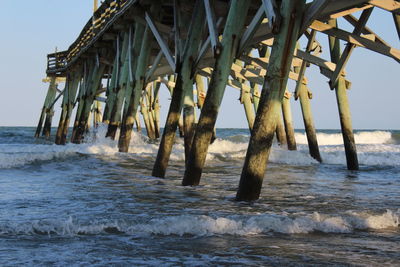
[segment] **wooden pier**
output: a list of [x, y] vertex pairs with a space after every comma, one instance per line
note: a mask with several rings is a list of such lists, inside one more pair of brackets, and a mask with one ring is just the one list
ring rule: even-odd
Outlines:
[[[108, 124], [107, 137], [115, 139], [120, 130], [118, 145], [120, 152], [128, 152], [131, 135], [134, 127], [141, 129], [139, 116], [142, 115], [149, 139], [160, 139], [159, 149], [154, 164], [152, 176], [165, 177], [170, 156], [178, 128], [184, 137], [185, 157], [185, 167], [182, 185], [199, 185], [209, 145], [215, 137], [215, 126], [225, 89], [229, 86], [240, 90], [240, 103], [244, 108], [251, 135], [237, 194], [237, 200], [251, 201], [259, 198], [273, 139], [276, 134], [279, 144], [291, 150], [296, 149], [292, 120], [291, 105], [297, 99], [300, 103], [309, 147], [310, 155], [318, 161], [323, 162], [319, 151], [310, 102], [312, 95], [306, 75], [307, 68], [311, 65], [316, 65], [329, 82], [330, 89], [335, 91], [347, 162], [348, 170], [359, 169], [347, 94], [351, 84], [346, 78], [345, 67], [354, 49], [360, 47], [391, 58], [400, 63], [400, 50], [393, 48], [366, 25], [373, 9], [381, 9], [392, 14], [396, 31], [393, 35], [400, 35], [400, 2], [393, 0], [230, 0], [105, 0], [99, 7], [94, 0], [95, 11], [74, 43], [65, 51], [48, 54], [47, 71], [49, 87], [35, 136], [49, 136], [56, 101], [60, 99], [62, 108], [55, 141], [59, 145], [66, 144], [69, 125], [73, 126], [71, 142], [81, 143], [91, 123], [94, 127], [101, 122]], [[160, 132], [160, 114], [159, 91], [162, 83], [170, 90], [171, 98], [164, 130]], [[319, 38], [327, 38], [329, 45], [330, 59], [322, 58]], [[287, 89], [288, 78], [296, 82], [293, 95]], [[353, 26], [352, 32], [340, 27], [342, 20]], [[65, 88], [58, 91], [57, 84], [65, 80]], [[299, 44], [300, 38], [308, 45], [302, 50]], [[71, 117], [75, 107], [76, 118]], [[196, 120], [196, 110], [201, 113]], [[90, 122], [91, 112], [95, 118]]]

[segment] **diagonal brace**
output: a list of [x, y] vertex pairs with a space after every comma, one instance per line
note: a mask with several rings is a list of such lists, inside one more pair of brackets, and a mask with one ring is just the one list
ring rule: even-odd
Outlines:
[[176, 67], [175, 61], [169, 48], [164, 40], [160, 34], [158, 29], [157, 28], [150, 15], [149, 15], [147, 11], [145, 14], [145, 19], [150, 28], [160, 47], [168, 63], [172, 69], [173, 70], [175, 71]]
[[[344, 68], [353, 50], [356, 46], [354, 44], [348, 43], [342, 54], [338, 63], [337, 64], [334, 72], [329, 83], [332, 91], [334, 89], [337, 83], [340, 74]], [[360, 35], [370, 16], [372, 12], [373, 8], [370, 8], [363, 11], [357, 24], [354, 29], [353, 34], [358, 36]]]

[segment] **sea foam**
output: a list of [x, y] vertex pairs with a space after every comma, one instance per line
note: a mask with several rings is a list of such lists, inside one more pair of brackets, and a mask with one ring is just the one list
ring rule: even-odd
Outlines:
[[217, 217], [202, 215], [191, 215], [169, 216], [149, 219], [145, 222], [139, 222], [110, 220], [106, 221], [102, 220], [92, 222], [88, 224], [82, 223], [70, 217], [64, 221], [47, 219], [24, 223], [0, 222], [0, 236], [9, 235], [58, 235], [63, 236], [123, 233], [135, 236], [158, 235], [176, 235], [181, 236], [185, 235], [202, 236], [225, 235], [236, 235], [241, 236], [265, 234], [269, 232], [288, 234], [304, 234], [316, 232], [331, 233], [351, 233], [356, 230], [360, 231], [373, 230], [397, 230], [400, 222], [400, 210], [396, 211], [389, 210], [381, 214], [359, 213], [350, 211], [340, 215], [325, 215], [317, 212], [307, 215], [295, 216], [272, 214], [267, 214], [247, 216]]
[[[356, 144], [388, 144], [392, 142], [392, 133], [385, 131], [360, 131], [362, 132], [355, 133], [354, 136]], [[343, 144], [343, 138], [341, 133], [317, 133], [317, 139], [320, 146], [332, 145], [336, 145]], [[305, 133], [295, 133], [296, 142], [299, 144], [307, 144], [307, 138]]]
[[[48, 145], [26, 144], [0, 144], [0, 168], [11, 168], [18, 167], [42, 161], [50, 161], [56, 159], [64, 158], [78, 153], [82, 154], [119, 155], [118, 148], [118, 135], [115, 141], [105, 137], [107, 129], [107, 125], [102, 125], [95, 131], [84, 138], [85, 142], [79, 145], [71, 144], [64, 146]], [[358, 156], [360, 164], [374, 166], [378, 165], [391, 166], [400, 166], [400, 145], [390, 144], [391, 133], [383, 131], [376, 131], [372, 132], [360, 132], [355, 135], [356, 139], [359, 143], [357, 147]], [[305, 134], [296, 133], [296, 137], [298, 145], [298, 151], [288, 151], [285, 147], [281, 147], [276, 144], [273, 145], [269, 159], [269, 162], [281, 164], [308, 166], [319, 163], [309, 155]], [[226, 139], [217, 138], [214, 143], [210, 145], [207, 157], [207, 162], [212, 162], [216, 160], [243, 160], [249, 143], [243, 135], [238, 138], [230, 137]], [[328, 164], [338, 164], [342, 165], [346, 164], [344, 151], [341, 134], [332, 134], [318, 133], [318, 139], [323, 163]], [[149, 142], [147, 138], [137, 132], [133, 132], [131, 139], [129, 150], [130, 155], [155, 157], [158, 150], [158, 144]], [[182, 139], [177, 139], [172, 152], [170, 159], [176, 161], [184, 161], [184, 148]]]

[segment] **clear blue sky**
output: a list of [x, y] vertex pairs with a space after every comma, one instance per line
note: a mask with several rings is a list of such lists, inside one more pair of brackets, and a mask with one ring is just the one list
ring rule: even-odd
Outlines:
[[[1, 0], [0, 17], [0, 34], [1, 38], [0, 47], [0, 90], [1, 94], [0, 103], [0, 126], [36, 126], [47, 88], [47, 84], [42, 83], [41, 79], [45, 77], [46, 61], [46, 55], [54, 51], [56, 46], [60, 50], [65, 50], [75, 39], [91, 16], [93, 5], [93, 0], [61, 0], [9, 1]], [[346, 68], [348, 78], [352, 83], [352, 89], [348, 92], [352, 113], [354, 129], [400, 129], [400, 105], [400, 88], [398, 80], [400, 73], [400, 65], [392, 59], [374, 53], [358, 47], [354, 52]], [[307, 69], [306, 75], [309, 81], [309, 86], [313, 93], [312, 105], [316, 127], [336, 129], [340, 127], [334, 92], [329, 89], [326, 78], [320, 74], [318, 69], [314, 67]], [[243, 109], [238, 100], [239, 94], [237, 90], [228, 87], [224, 99], [217, 124], [218, 127], [247, 127]], [[396, 48], [400, 48], [399, 40], [393, 24], [392, 16], [388, 13], [375, 9], [367, 25]], [[293, 102], [292, 106], [295, 128], [303, 128], [301, 113], [298, 102]], [[324, 46], [323, 58], [329, 59], [326, 36], [318, 33], [317, 38]], [[169, 103], [165, 90], [161, 98], [162, 112], [166, 113]], [[59, 104], [56, 104], [56, 114], [53, 121], [54, 126], [58, 123], [59, 111]], [[293, 90], [294, 83], [289, 83], [289, 90]]]

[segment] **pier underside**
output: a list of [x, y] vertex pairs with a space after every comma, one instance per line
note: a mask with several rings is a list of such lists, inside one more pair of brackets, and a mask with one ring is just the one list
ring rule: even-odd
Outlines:
[[[271, 0], [173, 0], [105, 0], [94, 13], [74, 43], [65, 51], [49, 54], [47, 69], [49, 87], [35, 136], [50, 136], [50, 129], [56, 101], [60, 99], [62, 109], [55, 140], [56, 144], [66, 144], [69, 125], [73, 126], [71, 142], [81, 143], [91, 123], [95, 127], [100, 121], [108, 125], [107, 137], [115, 139], [119, 128], [118, 146], [120, 152], [128, 152], [131, 135], [134, 128], [141, 129], [139, 115], [141, 114], [149, 138], [161, 140], [152, 172], [152, 176], [165, 177], [171, 152], [178, 128], [184, 137], [185, 155], [185, 168], [182, 181], [183, 185], [199, 185], [209, 146], [215, 138], [215, 126], [225, 89], [233, 88], [240, 91], [240, 100], [245, 112], [251, 135], [237, 194], [237, 200], [253, 201], [259, 197], [273, 139], [275, 134], [280, 145], [292, 150], [296, 149], [292, 119], [291, 102], [298, 100], [301, 107], [310, 155], [319, 162], [323, 162], [319, 150], [311, 107], [312, 93], [309, 87], [306, 70], [312, 65], [318, 67], [327, 80], [336, 97], [348, 169], [355, 170], [359, 169], [347, 93], [352, 83], [346, 78], [345, 67], [354, 49], [360, 47], [391, 58], [400, 63], [400, 51], [386, 42], [366, 25], [374, 9], [381, 9], [393, 16], [393, 22], [397, 31], [392, 33], [400, 36], [400, 2], [392, 0], [315, 0], [311, 1]], [[161, 133], [159, 89], [162, 84], [168, 88], [171, 96], [166, 122]], [[329, 60], [322, 57], [322, 46], [318, 40], [323, 38], [328, 41]], [[293, 80], [296, 85], [292, 94], [288, 89], [288, 80]], [[57, 83], [65, 83], [65, 88], [57, 93]], [[76, 116], [71, 118], [74, 108]], [[92, 114], [94, 123], [89, 122]], [[340, 28], [342, 21], [346, 27]]]

